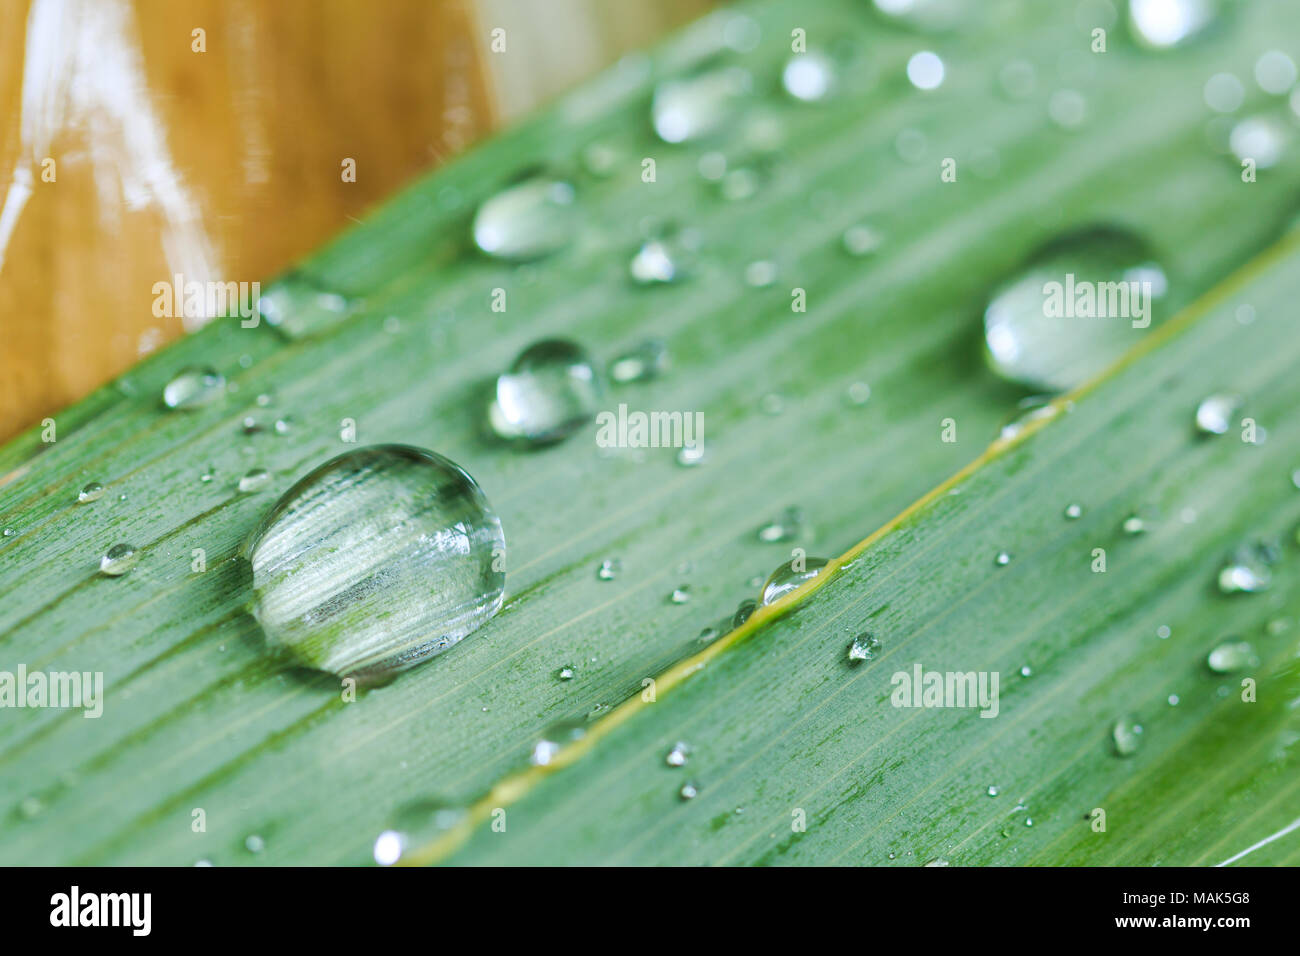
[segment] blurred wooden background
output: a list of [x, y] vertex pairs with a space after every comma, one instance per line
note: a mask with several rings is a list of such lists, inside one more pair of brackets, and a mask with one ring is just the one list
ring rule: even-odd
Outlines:
[[[712, 0], [189, 0], [0, 0], [0, 440], [51, 415], [185, 330], [181, 318], [153, 316], [153, 285], [179, 272], [188, 280], [253, 281], [270, 277], [410, 179], [636, 47], [705, 11]], [[491, 30], [506, 29], [506, 53], [490, 52]], [[343, 180], [346, 159], [355, 160], [355, 183]]]

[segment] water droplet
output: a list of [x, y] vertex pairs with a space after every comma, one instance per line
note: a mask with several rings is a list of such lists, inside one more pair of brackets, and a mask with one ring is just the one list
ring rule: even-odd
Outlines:
[[720, 185], [720, 194], [726, 201], [737, 202], [749, 199], [756, 195], [762, 181], [760, 174], [754, 169], [747, 167], [742, 167], [728, 171], [722, 178]]
[[1180, 703], [1180, 699], [1179, 695], [1175, 694], [1170, 694], [1167, 699], [1169, 706], [1176, 706]]
[[292, 417], [286, 416], [275, 421], [274, 428], [275, 434], [283, 436], [288, 434], [293, 430], [294, 421]]
[[530, 754], [530, 762], [536, 766], [546, 766], [551, 764], [562, 749], [567, 745], [582, 739], [586, 733], [586, 722], [576, 720], [560, 722], [548, 728], [534, 745]]
[[769, 543], [785, 542], [796, 538], [802, 530], [803, 516], [799, 508], [791, 507], [786, 509], [778, 518], [768, 522], [758, 529], [757, 534], [758, 540]]
[[1290, 134], [1275, 118], [1264, 116], [1245, 118], [1235, 125], [1229, 135], [1229, 148], [1239, 161], [1252, 160], [1258, 169], [1265, 169], [1275, 166], [1282, 158]]
[[1203, 89], [1203, 97], [1206, 104], [1211, 110], [1220, 113], [1231, 113], [1240, 108], [1245, 98], [1245, 88], [1234, 74], [1225, 72], [1213, 75], [1207, 81]]
[[29, 820], [33, 819], [41, 814], [44, 809], [44, 803], [37, 796], [27, 796], [21, 800], [18, 806], [19, 815], [24, 819]]
[[634, 281], [642, 285], [671, 283], [680, 280], [684, 274], [681, 251], [664, 239], [652, 239], [643, 243], [629, 264], [629, 272]]
[[1186, 43], [1207, 27], [1219, 14], [1222, 0], [1130, 0], [1128, 8], [1130, 30], [1139, 44], [1154, 49], [1168, 49]]
[[1065, 509], [1064, 514], [1067, 519], [1074, 520], [1079, 518], [1082, 516], [1083, 512], [1082, 506], [1076, 503], [1071, 503]]
[[1221, 593], [1227, 594], [1242, 593], [1257, 593], [1267, 590], [1271, 582], [1271, 573], [1260, 551], [1247, 548], [1239, 548], [1233, 557], [1220, 571], [1217, 578], [1218, 587]]
[[846, 399], [851, 405], [860, 406], [865, 404], [869, 401], [871, 394], [871, 388], [866, 382], [854, 382], [847, 387], [846, 394]]
[[553, 179], [538, 177], [510, 186], [486, 200], [479, 207], [473, 220], [473, 234], [476, 245], [484, 252], [493, 257], [517, 261], [536, 258], [556, 252], [569, 243], [575, 231], [577, 216], [574, 189], [569, 183]]
[[1296, 83], [1297, 77], [1297, 68], [1295, 62], [1285, 53], [1279, 50], [1270, 50], [1261, 55], [1255, 64], [1254, 73], [1257, 83], [1265, 92], [1275, 95], [1283, 95], [1289, 92]]
[[1156, 631], [1157, 637], [1162, 640], [1166, 640], [1171, 636], [1172, 632], [1170, 627], [1166, 625], [1159, 625]]
[[685, 742], [678, 741], [670, 750], [665, 757], [665, 761], [668, 766], [675, 767], [680, 767], [686, 765], [691, 749]]
[[670, 362], [668, 349], [662, 341], [653, 339], [645, 341], [614, 359], [609, 368], [610, 379], [620, 384], [648, 381], [659, 377], [668, 369]]
[[737, 101], [748, 93], [752, 86], [752, 79], [748, 71], [738, 67], [725, 67], [701, 73], [691, 77], [661, 82], [654, 91], [652, 107], [652, 120], [655, 131], [666, 143], [679, 143], [700, 139], [718, 130], [736, 111]]
[[255, 834], [251, 834], [244, 841], [245, 848], [251, 853], [257, 854], [262, 852], [265, 848], [265, 840], [259, 835]]
[[1032, 668], [1028, 665], [1024, 665], [1020, 668], [1019, 672], [1022, 677], [1027, 678], [1032, 676], [1033, 672]]
[[937, 858], [929, 861], [923, 864], [924, 867], [946, 867], [950, 865], [947, 859]]
[[1051, 404], [1050, 396], [1037, 395], [1024, 397], [1018, 401], [1015, 409], [1004, 421], [999, 430], [998, 438], [1004, 442], [1015, 438], [1031, 423], [1037, 420], [1054, 417], [1057, 413], [1057, 407]]
[[[373, 846], [373, 857], [376, 863], [382, 866], [390, 866], [398, 863], [409, 849], [451, 829], [464, 819], [465, 811], [437, 800], [424, 799], [409, 803], [399, 809], [394, 816], [393, 827], [380, 833]], [[416, 833], [423, 834], [423, 838], [417, 837]]]
[[1195, 418], [1196, 427], [1201, 433], [1209, 435], [1221, 435], [1227, 432], [1231, 426], [1233, 417], [1240, 407], [1241, 402], [1238, 396], [1227, 394], [1214, 394], [1201, 401], [1196, 409]]
[[385, 830], [377, 838], [373, 847], [373, 858], [378, 865], [389, 866], [398, 862], [405, 848], [405, 841], [402, 834], [393, 830]]
[[815, 102], [823, 99], [833, 90], [835, 83], [835, 68], [833, 63], [826, 55], [813, 51], [793, 55], [787, 62], [782, 72], [782, 86], [789, 95], [803, 102]]
[[271, 475], [266, 469], [256, 468], [248, 472], [239, 479], [238, 488], [239, 492], [248, 493], [258, 491], [270, 483]]
[[916, 53], [909, 59], [906, 70], [909, 81], [917, 88], [923, 90], [934, 90], [942, 84], [945, 74], [945, 67], [941, 58], [932, 51], [925, 50]]
[[601, 379], [586, 351], [576, 344], [564, 340], [550, 339], [535, 343], [520, 354], [508, 371], [499, 376], [496, 385], [496, 399], [490, 411], [490, 421], [497, 434], [506, 439], [520, 439], [531, 444], [546, 444], [565, 438], [592, 420], [603, 390]]
[[720, 182], [727, 170], [727, 160], [725, 155], [718, 151], [710, 151], [702, 154], [697, 164], [697, 170], [702, 178], [710, 182]]
[[679, 605], [687, 603], [690, 599], [691, 595], [689, 585], [683, 584], [674, 589], [669, 596], [670, 603]]
[[794, 562], [786, 562], [776, 568], [765, 582], [762, 592], [762, 605], [769, 605], [795, 590], [806, 582], [816, 577], [827, 564], [827, 560], [816, 558], [805, 558], [802, 563], [803, 570], [797, 570], [792, 566]]
[[105, 491], [104, 486], [99, 482], [92, 481], [84, 486], [77, 496], [80, 503], [87, 503], [95, 501], [102, 497]]
[[1131, 536], [1141, 534], [1146, 531], [1146, 527], [1145, 522], [1141, 516], [1134, 514], [1127, 517], [1123, 522], [1121, 527], [1124, 533]]
[[842, 234], [841, 242], [846, 252], [854, 257], [865, 256], [878, 250], [883, 243], [883, 236], [868, 225], [859, 224], [850, 227]]
[[991, 366], [1007, 380], [1052, 391], [1067, 391], [1095, 376], [1136, 343], [1153, 320], [1154, 306], [1167, 292], [1167, 280], [1160, 267], [1151, 262], [1146, 246], [1130, 233], [1108, 228], [1067, 235], [1039, 249], [1022, 272], [996, 290], [984, 314], [987, 353]]
[[576, 673], [576, 669], [571, 665], [566, 665], [558, 669], [556, 677], [557, 676], [559, 680], [565, 681], [573, 679]]
[[752, 615], [758, 606], [756, 601], [752, 599], [744, 599], [738, 606], [736, 611], [733, 616], [732, 623], [732, 628], [738, 628], [744, 624]]
[[1229, 641], [1218, 645], [1207, 655], [1207, 665], [1213, 672], [1226, 674], [1241, 670], [1252, 665], [1255, 661], [1253, 648], [1248, 642], [1240, 641]]
[[1004, 551], [998, 553], [995, 557], [994, 562], [996, 566], [1003, 567], [1008, 566], [1012, 559], [1010, 554]]
[[700, 465], [705, 461], [706, 457], [705, 447], [700, 441], [693, 446], [684, 447], [677, 452], [676, 459], [677, 463], [684, 467], [694, 467]]
[[350, 451], [317, 467], [286, 492], [259, 525], [245, 549], [253, 572], [254, 610], [271, 646], [286, 649], [306, 665], [338, 674], [376, 675], [403, 669], [452, 646], [494, 616], [502, 604], [505, 576], [498, 559], [506, 553], [500, 523], [474, 479], [453, 462], [431, 452], [402, 445], [380, 445]]
[[1141, 741], [1142, 727], [1132, 716], [1125, 716], [1117, 720], [1112, 729], [1112, 737], [1116, 753], [1120, 756], [1130, 756], [1138, 750]]
[[602, 561], [597, 571], [597, 578], [603, 581], [610, 581], [615, 579], [621, 571], [621, 560], [616, 558], [607, 558]]
[[865, 632], [853, 640], [848, 649], [848, 660], [853, 663], [869, 660], [879, 651], [881, 644], [879, 640], [869, 632]]
[[759, 288], [769, 287], [775, 281], [777, 274], [776, 265], [769, 260], [757, 260], [747, 266], [745, 272], [745, 282], [752, 287]]
[[105, 575], [114, 577], [124, 575], [136, 565], [139, 559], [139, 551], [131, 544], [119, 543], [109, 548], [101, 558], [100, 565], [100, 571]]
[[1070, 89], [1062, 89], [1054, 92], [1049, 100], [1048, 115], [1052, 122], [1064, 129], [1075, 129], [1083, 125], [1086, 119], [1087, 105], [1085, 98], [1077, 91]]
[[987, 789], [987, 795], [991, 797], [995, 797], [999, 795], [1001, 789], [996, 785], [990, 785]]
[[683, 784], [679, 791], [679, 795], [682, 800], [691, 800], [698, 796], [699, 790], [698, 785], [693, 782], [688, 782]]
[[210, 403], [221, 397], [225, 390], [225, 380], [223, 376], [210, 367], [189, 366], [181, 370], [163, 387], [163, 404], [170, 409], [193, 409]]

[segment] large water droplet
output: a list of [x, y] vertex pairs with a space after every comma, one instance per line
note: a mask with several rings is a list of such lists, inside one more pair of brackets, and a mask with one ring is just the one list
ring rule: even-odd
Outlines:
[[223, 395], [225, 388], [225, 380], [223, 376], [210, 367], [189, 366], [181, 370], [163, 387], [163, 404], [170, 409], [187, 409], [196, 408], [213, 402]]
[[1241, 670], [1251, 666], [1255, 659], [1253, 648], [1248, 642], [1240, 641], [1230, 641], [1219, 644], [1207, 655], [1207, 665], [1213, 672], [1226, 674]]
[[1125, 716], [1118, 719], [1112, 729], [1112, 737], [1116, 753], [1120, 756], [1129, 756], [1137, 752], [1140, 746], [1143, 727], [1131, 716]]
[[764, 584], [762, 592], [762, 605], [769, 605], [795, 590], [807, 581], [817, 576], [828, 562], [824, 559], [814, 558], [806, 558], [800, 563], [803, 570], [796, 570], [794, 562], [784, 563], [774, 570]]
[[500, 524], [474, 479], [456, 464], [432, 452], [402, 445], [381, 445], [354, 450], [318, 466], [284, 494], [254, 532], [245, 550], [253, 571], [254, 611], [271, 646], [286, 649], [307, 666], [340, 674], [372, 676], [400, 670], [447, 649], [478, 628], [498, 611], [503, 599], [505, 543]]
[[1184, 44], [1202, 31], [1219, 15], [1222, 0], [1129, 0], [1129, 24], [1133, 35], [1140, 44], [1155, 49], [1166, 49]]
[[132, 545], [124, 543], [118, 543], [109, 548], [101, 558], [100, 565], [100, 572], [106, 575], [114, 577], [124, 575], [138, 563], [139, 557], [139, 551]]
[[1066, 236], [1040, 249], [1022, 272], [995, 292], [984, 314], [987, 354], [994, 369], [1005, 378], [1032, 387], [1061, 391], [1076, 387], [1101, 372], [1138, 341], [1153, 320], [1154, 307], [1167, 291], [1167, 281], [1161, 268], [1153, 263], [1143, 243], [1131, 234], [1113, 229], [1098, 229]]
[[497, 434], [509, 440], [519, 439], [534, 444], [545, 444], [563, 439], [592, 420], [603, 390], [601, 379], [587, 353], [579, 345], [563, 340], [543, 340], [526, 349], [496, 382], [496, 399], [490, 411], [490, 421]]
[[682, 79], [666, 80], [658, 85], [653, 95], [652, 118], [655, 131], [665, 142], [678, 143], [699, 139], [719, 129], [736, 111], [738, 100], [750, 91], [753, 82], [749, 72], [740, 67], [723, 67]]
[[1221, 435], [1227, 432], [1231, 426], [1233, 418], [1240, 406], [1240, 399], [1234, 395], [1219, 393], [1207, 397], [1198, 404], [1195, 415], [1195, 421], [1198, 431], [1208, 435]]
[[494, 257], [512, 260], [525, 260], [544, 256], [560, 249], [570, 241], [575, 229], [577, 214], [573, 187], [566, 182], [547, 178], [533, 178], [506, 188], [483, 202], [476, 212], [473, 223], [474, 242], [482, 251]]

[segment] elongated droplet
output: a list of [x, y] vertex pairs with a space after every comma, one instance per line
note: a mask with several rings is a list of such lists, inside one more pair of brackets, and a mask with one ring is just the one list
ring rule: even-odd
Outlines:
[[984, 314], [987, 355], [991, 365], [1003, 378], [1032, 387], [1053, 391], [1069, 390], [1097, 375], [1141, 339], [1148, 327], [1158, 323], [1157, 306], [1167, 290], [1166, 274], [1152, 260], [1143, 243], [1130, 233], [1111, 228], [1066, 235], [1037, 251], [1024, 271], [996, 290]]
[[496, 399], [490, 410], [490, 421], [497, 434], [508, 440], [521, 440], [531, 444], [544, 444], [561, 440], [591, 421], [603, 391], [601, 378], [585, 350], [573, 343], [563, 340], [543, 340], [527, 348], [496, 382]]
[[652, 119], [655, 132], [667, 143], [679, 143], [700, 139], [717, 130], [737, 112], [738, 100], [747, 94], [752, 86], [752, 78], [748, 71], [738, 67], [723, 67], [682, 79], [667, 80], [659, 84], [654, 93], [652, 105]]
[[171, 409], [192, 409], [211, 403], [223, 395], [225, 388], [225, 380], [223, 376], [210, 367], [189, 366], [181, 370], [163, 387], [163, 401], [165, 406]]
[[1117, 720], [1112, 729], [1112, 737], [1116, 753], [1120, 756], [1129, 756], [1137, 752], [1140, 745], [1143, 728], [1132, 716], [1125, 716]]
[[1267, 590], [1271, 582], [1271, 571], [1258, 553], [1247, 548], [1242, 548], [1237, 550], [1232, 559], [1220, 570], [1217, 580], [1219, 590], [1225, 594], [1248, 593], [1257, 593]]
[[124, 575], [136, 565], [139, 559], [139, 554], [136, 548], [132, 545], [124, 543], [118, 543], [109, 548], [101, 558], [100, 565], [100, 571], [105, 575], [114, 577]]
[[782, 73], [782, 86], [789, 95], [804, 102], [815, 102], [826, 98], [832, 91], [835, 85], [836, 73], [833, 62], [824, 54], [813, 51], [793, 55], [787, 62]]
[[762, 592], [762, 605], [769, 605], [818, 575], [828, 562], [824, 559], [814, 558], [806, 558], [802, 563], [803, 570], [795, 570], [791, 562], [784, 563], [774, 570], [765, 583]]
[[266, 469], [256, 468], [248, 472], [239, 479], [238, 488], [240, 492], [247, 493], [258, 491], [270, 483], [271, 475]]
[[1234, 395], [1224, 394], [1214, 394], [1201, 401], [1196, 410], [1195, 419], [1196, 427], [1201, 433], [1209, 435], [1220, 435], [1226, 433], [1231, 426], [1233, 418], [1240, 406], [1240, 399]]
[[1058, 411], [1057, 407], [1052, 404], [1049, 396], [1044, 395], [1026, 396], [1018, 401], [1016, 407], [1004, 420], [999, 430], [998, 439], [1009, 441], [1018, 435], [1031, 423], [1040, 419], [1055, 417]]
[[1168, 49], [1188, 42], [1208, 26], [1219, 15], [1222, 0], [1129, 0], [1128, 8], [1130, 29], [1137, 42], [1144, 46], [1155, 49]]
[[102, 483], [92, 481], [84, 486], [77, 496], [80, 503], [87, 503], [95, 501], [102, 497], [105, 490]]
[[576, 228], [577, 214], [574, 189], [570, 184], [555, 179], [534, 178], [506, 188], [483, 202], [476, 213], [473, 224], [474, 241], [482, 251], [494, 257], [511, 260], [525, 260], [541, 257], [555, 252], [570, 242]]
[[1207, 655], [1207, 665], [1213, 672], [1226, 674], [1241, 670], [1252, 665], [1254, 658], [1254, 652], [1250, 643], [1241, 641], [1229, 641], [1218, 645]]
[[667, 346], [660, 340], [652, 339], [641, 343], [632, 349], [620, 355], [611, 362], [609, 369], [610, 378], [616, 383], [623, 384], [653, 380], [663, 374], [668, 369], [670, 362]]
[[254, 611], [272, 647], [283, 648], [307, 666], [346, 675], [377, 676], [403, 669], [449, 648], [482, 625], [499, 610], [503, 599], [505, 543], [499, 521], [472, 477], [454, 463], [434, 453], [402, 444], [360, 448], [328, 461], [310, 472], [282, 496], [252, 535], [245, 549], [253, 571]]

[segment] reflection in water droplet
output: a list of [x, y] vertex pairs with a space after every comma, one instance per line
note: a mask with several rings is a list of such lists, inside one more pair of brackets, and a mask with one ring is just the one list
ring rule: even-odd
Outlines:
[[609, 365], [609, 376], [615, 382], [621, 384], [653, 380], [663, 374], [669, 368], [670, 362], [669, 352], [665, 344], [659, 340], [647, 340], [614, 359]]
[[495, 401], [490, 408], [490, 424], [499, 436], [508, 440], [520, 440], [533, 444], [545, 444], [563, 439], [592, 420], [603, 390], [601, 379], [586, 351], [576, 344], [563, 340], [543, 340], [527, 348], [497, 380]]
[[620, 559], [614, 558], [607, 558], [602, 561], [597, 571], [597, 578], [603, 581], [610, 581], [615, 579], [621, 571], [622, 567]]
[[684, 274], [681, 251], [665, 240], [655, 239], [643, 243], [629, 263], [629, 273], [635, 282], [642, 285], [672, 283], [680, 280]]
[[1019, 435], [1030, 423], [1042, 419], [1051, 418], [1057, 414], [1057, 407], [1051, 404], [1050, 396], [1042, 395], [1026, 396], [1019, 400], [1014, 411], [1008, 415], [999, 429], [998, 438], [1007, 442]]
[[768, 522], [758, 529], [757, 534], [758, 540], [770, 543], [782, 542], [792, 540], [798, 536], [802, 530], [803, 516], [801, 510], [795, 507], [791, 507], [784, 510], [778, 518]]
[[1004, 551], [998, 553], [995, 557], [994, 562], [997, 567], [1006, 567], [1011, 561], [1011, 555]]
[[691, 595], [689, 585], [683, 584], [674, 589], [669, 596], [670, 602], [678, 605], [687, 603], [690, 599]]
[[835, 66], [828, 57], [818, 52], [811, 51], [794, 55], [787, 61], [782, 74], [782, 86], [789, 95], [801, 101], [812, 102], [824, 99], [833, 89], [835, 82]]
[[1203, 434], [1212, 435], [1221, 435], [1227, 432], [1231, 426], [1233, 417], [1240, 407], [1240, 399], [1234, 395], [1220, 393], [1209, 396], [1199, 403], [1195, 415], [1196, 428]]
[[694, 467], [702, 464], [707, 459], [705, 448], [702, 442], [697, 442], [695, 446], [684, 447], [678, 451], [676, 458], [677, 463], [684, 467]]
[[1129, 25], [1134, 38], [1142, 45], [1156, 49], [1165, 49], [1181, 45], [1196, 36], [1219, 15], [1222, 0], [1129, 0]]
[[87, 503], [95, 501], [102, 497], [105, 491], [104, 486], [99, 482], [92, 481], [84, 486], [77, 496], [80, 503]]
[[1160, 267], [1151, 262], [1145, 245], [1132, 234], [1112, 229], [1097, 229], [1062, 237], [1039, 250], [1025, 269], [995, 292], [984, 314], [987, 355], [993, 368], [1006, 379], [1032, 387], [1061, 391], [1076, 387], [1102, 371], [1140, 339], [1148, 326], [1156, 324], [1154, 306], [1167, 292], [1167, 280]]
[[451, 647], [496, 614], [502, 603], [505, 576], [499, 560], [506, 552], [500, 524], [474, 480], [456, 464], [432, 452], [401, 445], [381, 445], [350, 451], [317, 467], [284, 494], [253, 533], [246, 548], [253, 574], [254, 612], [272, 647], [286, 649], [307, 666], [340, 674], [371, 676], [401, 670]]
[[1271, 572], [1259, 552], [1248, 548], [1240, 548], [1231, 561], [1220, 570], [1217, 579], [1218, 589], [1224, 594], [1247, 593], [1257, 593], [1267, 590], [1271, 582]]
[[259, 490], [269, 484], [272, 475], [265, 469], [255, 468], [248, 472], [239, 479], [238, 490], [244, 493], [249, 493]]
[[570, 242], [576, 226], [577, 212], [573, 187], [569, 183], [547, 178], [535, 178], [510, 186], [486, 200], [479, 207], [473, 220], [473, 234], [476, 245], [484, 252], [494, 257], [512, 260], [527, 260], [555, 252]]
[[1258, 169], [1266, 169], [1274, 166], [1281, 160], [1291, 134], [1273, 117], [1257, 116], [1245, 119], [1235, 125], [1229, 135], [1229, 147], [1239, 161], [1252, 160]]
[[576, 673], [576, 669], [571, 665], [565, 665], [558, 669], [556, 675], [559, 680], [565, 681], [573, 679]]
[[1083, 512], [1082, 506], [1076, 503], [1072, 503], [1066, 507], [1064, 514], [1067, 519], [1074, 520], [1080, 518]]
[[139, 553], [134, 546], [124, 543], [118, 543], [109, 548], [101, 558], [100, 565], [100, 571], [105, 575], [114, 577], [124, 575], [136, 565], [139, 559]]
[[171, 409], [187, 409], [196, 408], [210, 403], [221, 397], [225, 390], [225, 380], [223, 376], [210, 367], [191, 366], [179, 371], [163, 388], [163, 401], [165, 406]]
[[1144, 520], [1140, 515], [1134, 514], [1127, 517], [1123, 522], [1121, 527], [1125, 534], [1132, 536], [1144, 533], [1146, 530], [1146, 525]]
[[880, 641], [869, 632], [865, 632], [855, 638], [849, 647], [847, 656], [850, 663], [855, 663], [871, 659], [879, 650], [881, 646]]
[[1112, 736], [1115, 750], [1118, 756], [1130, 756], [1137, 752], [1140, 745], [1143, 728], [1132, 716], [1125, 716], [1117, 720], [1112, 729]]
[[698, 785], [693, 782], [688, 782], [683, 784], [679, 791], [679, 795], [682, 800], [691, 800], [698, 796], [699, 790]]
[[736, 112], [737, 101], [751, 90], [752, 80], [748, 71], [738, 67], [724, 67], [683, 79], [666, 80], [657, 86], [653, 95], [652, 119], [655, 132], [667, 143], [679, 143], [700, 139], [715, 131]]
[[743, 625], [755, 611], [757, 607], [757, 602], [752, 599], [744, 599], [738, 606], [732, 620], [732, 627], [737, 628]]
[[689, 745], [684, 742], [678, 741], [665, 756], [665, 761], [668, 766], [677, 767], [684, 766], [687, 762], [690, 751]]
[[786, 562], [776, 568], [765, 582], [762, 592], [762, 605], [769, 605], [795, 590], [807, 581], [817, 576], [828, 562], [824, 559], [814, 558], [805, 558], [802, 563], [802, 570], [796, 570], [793, 562]]
[[1230, 642], [1218, 644], [1207, 656], [1207, 665], [1213, 672], [1226, 674], [1245, 669], [1255, 663], [1254, 651], [1250, 643], [1242, 641]]

